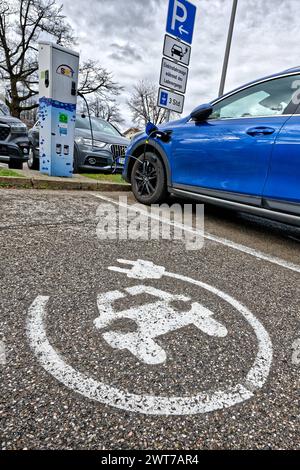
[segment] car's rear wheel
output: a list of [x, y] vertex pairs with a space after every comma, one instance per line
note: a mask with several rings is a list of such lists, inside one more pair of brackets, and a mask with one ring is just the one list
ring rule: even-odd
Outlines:
[[167, 181], [165, 168], [163, 163], [157, 155], [151, 152], [147, 152], [146, 154], [141, 156], [134, 164], [131, 175], [132, 190], [134, 195], [138, 202], [148, 205], [160, 203], [164, 201], [167, 195]]
[[33, 147], [31, 146], [30, 145], [29, 152], [29, 159], [27, 163], [29, 169], [34, 170], [39, 170], [39, 158], [36, 158]]

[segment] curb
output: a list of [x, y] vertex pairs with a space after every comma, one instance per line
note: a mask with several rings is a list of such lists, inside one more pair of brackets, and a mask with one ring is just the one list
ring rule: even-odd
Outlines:
[[49, 180], [34, 178], [12, 177], [0, 177], [0, 188], [32, 189], [45, 190], [49, 189], [52, 190], [75, 190], [90, 191], [113, 192], [124, 192], [132, 190], [130, 184], [122, 184], [110, 182], [88, 181], [62, 181], [57, 179]]

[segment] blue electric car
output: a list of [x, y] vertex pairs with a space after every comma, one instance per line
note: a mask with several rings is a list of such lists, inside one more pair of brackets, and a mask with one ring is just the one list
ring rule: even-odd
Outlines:
[[223, 96], [208, 104], [201, 105], [185, 118], [156, 127], [148, 125], [148, 132], [135, 139], [128, 148], [123, 177], [132, 184], [132, 191], [139, 202], [146, 204], [161, 203], [168, 193], [259, 215], [289, 223], [300, 225], [300, 66], [247, 84]]

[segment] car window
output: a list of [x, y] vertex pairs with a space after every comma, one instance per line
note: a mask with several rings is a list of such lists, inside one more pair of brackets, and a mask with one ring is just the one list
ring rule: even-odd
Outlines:
[[297, 92], [297, 81], [300, 79], [300, 75], [295, 75], [287, 77], [272, 80], [255, 85], [239, 92], [225, 99], [213, 106], [213, 112], [209, 119], [220, 119], [233, 118], [254, 117], [271, 116], [289, 114], [289, 106], [292, 101], [293, 97]]
[[[119, 136], [120, 137], [121, 135], [117, 129], [112, 125], [108, 122], [102, 119], [94, 118], [96, 117], [91, 117], [91, 119], [93, 131], [96, 131], [101, 132], [115, 136]], [[80, 116], [77, 116], [76, 121], [76, 128], [89, 130], [90, 128], [90, 124], [88, 116], [84, 117]]]
[[0, 101], [0, 116], [10, 116], [10, 114], [8, 106], [1, 100]]

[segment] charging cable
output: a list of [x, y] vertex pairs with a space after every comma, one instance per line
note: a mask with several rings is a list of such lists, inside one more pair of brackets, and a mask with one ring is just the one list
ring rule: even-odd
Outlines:
[[84, 101], [85, 102], [88, 114], [90, 129], [91, 132], [92, 148], [94, 147], [94, 137], [92, 123], [91, 118], [89, 105], [85, 97], [82, 93], [78, 92], [78, 96], [80, 96]]

